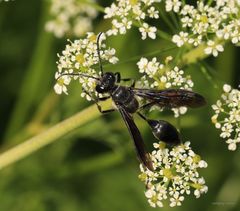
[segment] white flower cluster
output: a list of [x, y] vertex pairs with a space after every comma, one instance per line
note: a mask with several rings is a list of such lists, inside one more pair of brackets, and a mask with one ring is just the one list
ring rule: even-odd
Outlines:
[[[55, 77], [57, 79], [57, 83], [55, 84], [54, 89], [57, 94], [61, 94], [63, 93], [67, 94], [67, 86], [71, 81], [71, 79], [79, 79], [80, 84], [81, 84], [83, 89], [87, 90], [90, 94], [91, 93], [97, 94], [95, 92], [96, 79], [82, 76], [75, 76], [63, 75], [66, 74], [76, 74], [80, 73], [94, 77], [99, 77], [93, 66], [99, 63], [97, 51], [97, 36], [93, 33], [87, 33], [87, 38], [78, 40], [76, 40], [68, 45], [66, 45], [66, 49], [62, 52], [62, 55], [58, 55], [59, 61], [57, 62], [58, 72], [56, 72]], [[106, 46], [103, 42], [106, 38], [105, 34], [102, 34], [99, 41], [100, 41], [101, 50], [100, 51], [101, 59], [109, 62], [114, 64], [119, 60], [115, 56], [115, 49], [111, 48], [106, 48]], [[91, 101], [91, 98], [83, 92], [80, 96], [88, 98], [86, 99]]]
[[172, 11], [176, 13], [180, 16], [181, 24], [184, 30], [179, 33], [173, 36], [172, 41], [179, 47], [185, 44], [192, 45], [196, 47], [201, 44], [206, 44], [205, 53], [216, 57], [218, 53], [224, 51], [222, 43], [229, 40], [234, 44], [237, 45], [240, 43], [240, 0], [213, 0], [210, 5], [208, 0], [205, 5], [203, 1], [198, 1], [196, 9], [194, 6], [188, 4], [184, 4], [179, 0], [166, 0], [166, 11]]
[[179, 206], [181, 205], [186, 195], [190, 195], [192, 191], [197, 199], [200, 195], [207, 192], [208, 188], [205, 184], [204, 178], [199, 175], [198, 168], [207, 168], [207, 163], [198, 155], [193, 152], [190, 146], [190, 141], [170, 149], [166, 148], [164, 143], [160, 142], [160, 144], [154, 143], [155, 150], [151, 153], [151, 157], [153, 164], [154, 171], [147, 169], [141, 164], [140, 169], [142, 173], [139, 176], [140, 180], [144, 182], [147, 188], [145, 195], [147, 197], [149, 204], [153, 207], [163, 207], [163, 202], [168, 199], [170, 207]]
[[112, 17], [112, 29], [108, 30], [106, 34], [110, 35], [125, 34], [127, 30], [131, 28], [133, 24], [134, 25], [138, 26], [139, 30], [140, 31], [142, 35], [142, 39], [146, 39], [148, 37], [152, 38], [150, 39], [155, 39], [156, 37], [157, 28], [153, 26], [151, 26], [147, 23], [145, 22], [146, 18], [158, 19], [159, 17], [159, 13], [157, 9], [155, 8], [154, 4], [162, 1], [160, 0], [116, 0], [116, 3], [112, 3], [110, 7], [105, 8], [105, 14], [104, 18], [108, 19]]
[[57, 37], [62, 37], [66, 35], [72, 35], [78, 37], [83, 35], [87, 32], [92, 30], [92, 20], [97, 16], [97, 12], [91, 5], [87, 5], [89, 1], [91, 3], [95, 1], [93, 0], [80, 1], [76, 0], [51, 0], [50, 15], [51, 13], [52, 19], [47, 22], [45, 26], [46, 30], [53, 33]]
[[[158, 90], [165, 89], [173, 88], [191, 90], [194, 84], [189, 75], [185, 77], [184, 75], [184, 71], [180, 69], [176, 66], [172, 68], [169, 68], [168, 63], [168, 62], [172, 60], [172, 56], [170, 56], [166, 58], [165, 64], [161, 64], [161, 63], [157, 61], [156, 57], [155, 57], [150, 61], [149, 62], [147, 58], [141, 58], [139, 62], [137, 63], [139, 70], [139, 72], [144, 74], [144, 76], [140, 79], [139, 83], [141, 87], [156, 89], [160, 89]], [[181, 114], [182, 114], [186, 113], [187, 109], [186, 107], [181, 107], [179, 108], [173, 108], [172, 110], [174, 111], [175, 117], [177, 117]], [[154, 107], [152, 108], [156, 108], [158, 107]]]
[[226, 139], [226, 143], [228, 144], [228, 149], [234, 151], [237, 147], [237, 143], [240, 143], [240, 91], [236, 89], [231, 89], [233, 88], [229, 85], [225, 84], [223, 88], [224, 93], [222, 94], [221, 99], [216, 102], [216, 104], [212, 105], [212, 107], [215, 113], [212, 117], [212, 121], [215, 125], [215, 127], [221, 130], [221, 132], [220, 137]]

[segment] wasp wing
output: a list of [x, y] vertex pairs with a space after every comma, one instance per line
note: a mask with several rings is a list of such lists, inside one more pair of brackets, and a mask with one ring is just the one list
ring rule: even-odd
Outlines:
[[129, 131], [134, 142], [135, 148], [136, 148], [137, 154], [140, 160], [148, 169], [153, 170], [152, 162], [149, 155], [145, 150], [145, 145], [143, 141], [142, 137], [139, 130], [134, 122], [134, 121], [131, 115], [126, 111], [124, 107], [117, 105], [119, 111]]
[[135, 94], [136, 95], [142, 98], [146, 99], [152, 103], [152, 105], [157, 105], [161, 107], [167, 107], [174, 108], [184, 106], [194, 108], [202, 106], [206, 104], [204, 97], [197, 93], [188, 90], [180, 89], [170, 89], [160, 90], [146, 89], [132, 88], [132, 90]]

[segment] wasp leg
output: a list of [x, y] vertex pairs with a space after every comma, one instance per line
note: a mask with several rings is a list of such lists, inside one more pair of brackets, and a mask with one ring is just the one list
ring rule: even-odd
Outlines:
[[135, 86], [135, 80], [133, 78], [132, 81], [131, 87], [134, 88]]
[[140, 117], [146, 121], [148, 121], [148, 119], [142, 114], [138, 111], [137, 113]]
[[99, 97], [97, 98], [99, 102], [100, 101], [105, 101], [110, 98], [112, 97], [110, 96], [106, 96], [104, 97]]
[[112, 109], [102, 110], [102, 107], [98, 105], [97, 107], [100, 113], [104, 114], [113, 112], [114, 111], [116, 110], [114, 109]]
[[141, 111], [152, 106], [156, 104], [156, 102], [150, 102], [145, 104], [141, 106], [140, 106], [138, 110]]
[[102, 108], [99, 104], [98, 102], [100, 101], [104, 101], [110, 98], [110, 96], [103, 97], [99, 98], [101, 97], [94, 98], [89, 92], [84, 89], [82, 89], [85, 94], [87, 94], [96, 105], [100, 113], [104, 114], [109, 113], [115, 111], [115, 109], [112, 109], [102, 110]]
[[121, 81], [126, 81], [124, 82], [128, 81], [132, 81], [132, 83], [131, 87], [135, 87], [135, 80], [131, 78], [126, 78], [122, 79], [121, 76], [120, 72], [116, 72], [115, 74], [116, 78], [116, 82], [119, 83]]
[[[96, 102], [99, 112], [100, 112], [104, 114], [109, 113], [115, 111], [115, 109], [112, 109], [102, 110], [102, 107], [97, 103]], [[99, 97], [98, 96], [97, 101], [105, 101], [110, 98], [112, 97], [110, 96], [107, 96], [103, 97]]]

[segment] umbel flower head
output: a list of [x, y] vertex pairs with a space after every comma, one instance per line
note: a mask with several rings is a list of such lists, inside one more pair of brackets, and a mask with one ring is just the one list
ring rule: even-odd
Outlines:
[[125, 34], [132, 26], [133, 25], [137, 25], [138, 28], [142, 35], [142, 39], [146, 39], [148, 37], [155, 40], [156, 36], [157, 28], [153, 26], [150, 26], [146, 21], [147, 18], [156, 19], [160, 18], [159, 17], [159, 11], [156, 9], [155, 4], [161, 2], [161, 0], [116, 0], [116, 3], [112, 3], [110, 7], [105, 8], [105, 14], [104, 18], [108, 19], [111, 18], [112, 20], [112, 29], [108, 30], [106, 34], [110, 35]]
[[[155, 89], [159, 89], [159, 90], [172, 88], [181, 89], [192, 90], [192, 88], [194, 84], [192, 80], [191, 79], [190, 75], [184, 76], [184, 71], [179, 68], [180, 67], [175, 66], [171, 67], [170, 61], [172, 60], [172, 56], [168, 56], [165, 61], [165, 64], [158, 62], [156, 57], [155, 57], [150, 61], [146, 58], [141, 58], [139, 62], [137, 63], [139, 70], [140, 73], [145, 75], [138, 81], [138, 85], [141, 87]], [[184, 107], [179, 107], [181, 108], [173, 108], [172, 110], [174, 111], [175, 117], [177, 117], [181, 114], [185, 114], [188, 108]], [[152, 107], [152, 109], [159, 109], [159, 107]]]
[[[74, 42], [68, 41], [70, 42], [62, 52], [62, 55], [58, 55], [59, 59], [57, 63], [58, 70], [55, 75], [57, 82], [54, 87], [54, 89], [57, 94], [61, 94], [63, 93], [67, 94], [67, 85], [69, 85], [72, 79], [75, 80], [79, 79], [79, 83], [81, 84], [82, 88], [86, 90], [90, 93], [95, 93], [95, 89], [96, 81], [93, 77], [99, 77], [99, 75], [94, 68], [99, 62], [97, 50], [97, 35], [89, 32], [86, 38], [84, 39], [75, 40]], [[115, 49], [111, 48], [107, 48], [104, 42], [106, 38], [105, 34], [102, 34], [99, 39], [99, 43], [101, 47], [100, 53], [102, 61], [107, 61], [114, 64], [119, 60], [115, 56]], [[81, 96], [87, 98], [87, 100], [91, 100], [91, 98], [83, 92], [82, 92]], [[87, 75], [92, 76], [92, 78], [76, 75], [79, 73]], [[76, 74], [71, 76], [67, 74]]]
[[147, 169], [140, 163], [140, 169], [142, 173], [139, 175], [139, 179], [145, 183], [146, 187], [145, 195], [151, 207], [163, 207], [165, 203], [168, 203], [170, 207], [180, 206], [184, 200], [186, 195], [194, 194], [197, 199], [200, 195], [208, 191], [208, 187], [205, 185], [205, 181], [203, 177], [200, 177], [198, 170], [200, 168], [206, 168], [207, 164], [200, 156], [194, 153], [190, 146], [190, 142], [186, 142], [171, 149], [167, 148], [163, 142], [158, 143], [154, 143], [155, 150], [150, 154], [153, 164], [154, 171]]
[[62, 37], [66, 35], [72, 35], [77, 37], [82, 36], [87, 32], [92, 30], [92, 21], [97, 15], [97, 11], [88, 3], [93, 3], [96, 1], [92, 0], [83, 1], [73, 0], [51, 0], [50, 13], [52, 17], [52, 19], [47, 22], [45, 26], [46, 30], [53, 33], [56, 37]]
[[226, 139], [226, 143], [228, 144], [228, 149], [233, 151], [237, 149], [237, 144], [240, 143], [240, 91], [236, 89], [233, 89], [230, 85], [226, 84], [224, 84], [223, 89], [223, 94], [221, 95], [221, 99], [217, 100], [216, 104], [212, 105], [212, 107], [215, 113], [212, 117], [212, 121], [215, 125], [216, 128], [221, 130], [220, 137]]
[[240, 41], [240, 0], [220, 0], [206, 1], [197, 1], [197, 6], [195, 7], [192, 5], [183, 3], [179, 0], [166, 0], [166, 11], [172, 11], [178, 14], [180, 18], [183, 29], [180, 33], [173, 36], [172, 41], [179, 47], [185, 44], [195, 46], [202, 44], [208, 45], [207, 46], [204, 51], [206, 53], [214, 56], [218, 56], [218, 53], [224, 51], [223, 44], [226, 41], [231, 41], [233, 44], [238, 45]]

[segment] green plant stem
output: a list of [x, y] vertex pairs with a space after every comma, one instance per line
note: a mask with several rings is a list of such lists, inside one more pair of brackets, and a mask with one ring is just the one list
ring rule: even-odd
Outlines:
[[12, 137], [10, 141], [9, 140], [5, 140], [4, 142], [6, 146], [10, 145], [14, 145], [19, 143], [24, 140], [32, 136], [34, 136], [45, 130], [48, 126], [49, 125], [45, 125], [44, 122], [54, 109], [59, 99], [59, 95], [58, 97], [52, 90], [45, 98], [42, 102], [38, 107], [38, 109], [35, 113], [32, 119], [26, 126], [22, 128], [20, 132]]
[[172, 31], [173, 33], [176, 29], [175, 26], [172, 24], [170, 20], [166, 17], [166, 13], [164, 13], [160, 7], [157, 7], [161, 17], [162, 17], [163, 20], [168, 26]]
[[204, 53], [204, 48], [205, 50], [206, 46], [205, 44], [202, 44], [186, 53], [182, 56], [182, 61], [180, 66], [184, 66], [187, 65], [197, 62], [198, 60], [202, 60], [208, 57], [210, 55], [208, 55]]
[[[16, 146], [1, 154], [0, 157], [0, 169], [2, 169], [7, 166], [21, 159], [43, 147], [51, 143], [82, 125], [100, 116], [101, 114], [98, 110], [95, 105], [92, 105], [84, 110], [69, 118], [52, 127], [44, 132], [39, 134], [40, 135], [35, 136]], [[108, 101], [104, 103], [104, 107], [109, 106], [111, 101]]]
[[116, 64], [107, 64], [102, 66], [105, 67], [109, 67], [117, 65], [124, 64], [130, 62], [136, 61], [143, 57], [147, 57], [154, 56], [158, 55], [159, 56], [167, 52], [172, 51], [178, 48], [179, 47], [173, 46], [169, 47], [164, 49], [158, 50], [143, 54], [135, 56], [132, 57], [123, 61], [121, 61]]
[[207, 69], [203, 66], [198, 65], [200, 66], [200, 68], [199, 66], [200, 70], [207, 80], [212, 84], [215, 89], [219, 88], [218, 87], [218, 86], [211, 75], [209, 73]]
[[157, 32], [157, 34], [159, 37], [168, 41], [171, 42], [171, 40], [172, 40], [170, 35], [167, 33], [163, 31], [158, 29]]

